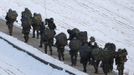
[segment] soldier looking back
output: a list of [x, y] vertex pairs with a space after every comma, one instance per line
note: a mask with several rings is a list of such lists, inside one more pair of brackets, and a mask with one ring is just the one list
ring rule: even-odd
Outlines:
[[95, 38], [91, 36], [90, 39], [89, 43], [88, 41], [88, 46], [92, 48], [96, 48], [97, 47], [97, 43], [95, 42]]

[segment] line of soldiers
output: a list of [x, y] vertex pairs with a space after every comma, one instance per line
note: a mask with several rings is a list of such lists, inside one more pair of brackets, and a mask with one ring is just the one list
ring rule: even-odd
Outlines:
[[79, 30], [75, 28], [71, 30], [69, 30], [71, 29], [67, 30], [70, 35], [69, 39], [70, 41], [69, 46], [71, 50], [70, 49], [70, 54], [71, 58], [72, 66], [75, 66], [77, 62], [77, 55], [79, 51], [80, 55], [80, 63], [83, 64], [83, 71], [86, 72], [87, 70], [86, 71], [87, 64], [90, 64], [94, 66], [95, 72], [96, 73], [98, 73], [98, 68], [99, 64], [101, 66], [104, 73], [106, 75], [110, 72], [113, 71], [113, 65], [115, 60], [116, 66], [117, 64], [118, 75], [123, 75], [124, 65], [127, 60], [127, 56], [128, 54], [126, 49], [118, 49], [118, 51], [116, 51], [116, 47], [114, 43], [106, 43], [104, 47], [104, 48], [99, 47], [96, 42], [94, 37], [92, 37], [91, 35], [89, 43], [88, 41], [87, 43], [87, 32], [85, 31], [79, 31]]
[[[64, 62], [64, 54], [65, 46], [67, 45], [69, 46], [70, 50], [69, 52], [71, 59], [71, 64], [72, 66], [76, 66], [77, 62], [78, 51], [80, 54], [80, 63], [83, 64], [83, 71], [86, 72], [87, 70], [86, 71], [87, 64], [90, 64], [94, 66], [95, 72], [96, 73], [98, 73], [98, 67], [102, 61], [101, 66], [105, 75], [106, 75], [113, 70], [113, 66], [114, 60], [115, 60], [117, 67], [118, 72], [119, 70], [119, 75], [123, 75], [124, 65], [124, 64], [127, 60], [127, 56], [128, 54], [126, 49], [119, 49], [117, 52], [115, 44], [111, 43], [106, 43], [104, 48], [99, 47], [96, 42], [94, 37], [90, 37], [90, 41], [89, 42], [87, 41], [88, 39], [87, 31], [80, 31], [80, 30], [76, 28], [72, 29], [68, 29], [67, 31], [69, 35], [69, 38], [67, 38], [66, 34], [62, 32], [56, 35], [55, 28], [56, 30], [56, 26], [53, 18], [47, 19], [46, 18], [44, 23], [42, 20], [42, 18], [40, 14], [36, 13], [33, 14], [33, 17], [31, 12], [28, 8], [24, 8], [26, 9], [22, 12], [21, 20], [22, 24], [21, 23], [22, 28], [22, 32], [24, 35], [25, 42], [28, 42], [30, 30], [32, 26], [33, 32], [33, 36], [31, 37], [35, 38], [35, 32], [36, 30], [37, 38], [38, 39], [40, 35], [40, 43], [39, 47], [42, 47], [43, 44], [45, 48], [44, 49], [45, 53], [47, 54], [48, 45], [50, 50], [50, 55], [52, 55], [52, 48], [53, 44], [56, 48], [57, 47], [58, 56], [59, 60], [63, 60]], [[11, 34], [12, 36], [13, 24], [15, 22], [18, 15], [15, 10], [9, 9], [9, 12], [8, 10], [5, 20], [6, 18], [6, 23], [8, 26], [10, 36]], [[56, 39], [56, 43], [54, 45], [54, 38]], [[68, 45], [68, 41], [68, 40], [70, 41]]]
[[[37, 40], [39, 38], [39, 34], [41, 34], [44, 30], [45, 29], [44, 22], [42, 20], [41, 14], [37, 13], [34, 13], [33, 16], [31, 12], [28, 8], [24, 8], [26, 9], [21, 13], [21, 20], [22, 32], [24, 35], [25, 42], [28, 42], [30, 29], [32, 28], [33, 30], [33, 38], [35, 38], [35, 31], [37, 34]], [[18, 15], [16, 11], [11, 9], [9, 9], [6, 15], [5, 20], [6, 18], [6, 23], [8, 27], [9, 31], [9, 34], [12, 35], [13, 29], [13, 24], [16, 20], [17, 22], [17, 17]], [[48, 19], [45, 19], [45, 25], [49, 25], [48, 26], [50, 30], [55, 30], [56, 28], [56, 24], [55, 26], [54, 19], [52, 18]]]

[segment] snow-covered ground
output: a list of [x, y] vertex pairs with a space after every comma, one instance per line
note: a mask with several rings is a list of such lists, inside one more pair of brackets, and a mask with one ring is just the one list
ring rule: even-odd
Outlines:
[[30, 56], [25, 53], [21, 52], [20, 51], [15, 49], [12, 45], [10, 45], [5, 41], [1, 39], [0, 40], [0, 44], [1, 42], [0, 46], [1, 50], [0, 51], [0, 75], [60, 75], [58, 74], [66, 75], [70, 75], [64, 72], [65, 71], [59, 71], [61, 70], [54, 69], [48, 65], [45, 65], [39, 61], [36, 60]]
[[26, 53], [19, 50], [18, 50], [8, 43], [2, 39], [0, 39], [0, 44], [1, 42], [0, 47], [0, 75], [68, 75], [70, 74], [64, 71], [67, 70], [77, 75], [88, 75], [84, 73], [67, 65], [66, 65], [62, 62], [58, 61], [58, 60], [51, 57], [41, 52], [35, 48], [31, 47], [31, 46], [24, 43], [18, 40], [17, 39], [5, 34], [0, 32], [0, 37], [7, 39], [8, 41], [22, 49], [23, 49], [28, 52], [29, 52], [38, 57], [48, 62], [56, 65], [63, 68], [63, 70], [59, 70], [55, 69], [48, 65], [46, 65], [42, 63], [34, 58], [30, 56]]
[[[19, 15], [18, 19], [19, 21], [20, 19], [21, 13], [23, 11], [25, 7], [27, 7], [33, 12], [38, 12], [42, 14], [43, 18], [43, 19], [47, 17], [47, 18], [52, 17], [55, 19], [55, 22], [57, 26], [57, 33], [62, 32], [60, 31], [67, 33], [66, 30], [67, 29], [76, 27], [80, 29], [80, 30], [87, 31], [89, 36], [94, 36], [99, 45], [103, 47], [106, 42], [112, 42], [116, 44], [117, 48], [126, 48], [128, 51], [128, 60], [125, 66], [125, 71], [129, 72], [129, 75], [133, 75], [134, 73], [134, 68], [133, 70], [134, 64], [134, 50], [133, 52], [134, 44], [134, 0], [2, 0], [0, 3], [0, 17], [4, 19], [4, 17], [9, 8], [11, 8], [17, 11]], [[19, 23], [19, 24], [16, 25], [20, 26], [20, 20]]]

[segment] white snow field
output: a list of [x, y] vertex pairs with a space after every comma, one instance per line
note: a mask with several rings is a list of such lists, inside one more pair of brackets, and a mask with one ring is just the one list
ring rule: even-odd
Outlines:
[[16, 26], [20, 26], [20, 22], [21, 12], [25, 9], [23, 8], [27, 7], [33, 12], [31, 13], [36, 12], [41, 13], [43, 17], [43, 19], [53, 17], [57, 26], [57, 30], [56, 31], [57, 33], [62, 32], [68, 33], [65, 31], [70, 28], [72, 28], [71, 29], [76, 27], [81, 30], [83, 31], [87, 31], [89, 36], [94, 36], [99, 45], [103, 47], [105, 43], [110, 42], [115, 43], [117, 47], [117, 49], [120, 48], [126, 48], [128, 51], [128, 60], [125, 65], [125, 72], [127, 72], [130, 74], [128, 75], [133, 75], [134, 73], [134, 50], [133, 52], [134, 44], [134, 0], [2, 0], [0, 3], [0, 16], [3, 20], [9, 8], [11, 8], [17, 11], [19, 15], [18, 19], [19, 23], [15, 23], [18, 25]]

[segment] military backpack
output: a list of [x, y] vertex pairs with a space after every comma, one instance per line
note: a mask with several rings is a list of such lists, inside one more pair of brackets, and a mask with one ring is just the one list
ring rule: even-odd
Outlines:
[[7, 13], [7, 17], [10, 19], [14, 20], [15, 21], [18, 15], [16, 11], [12, 10], [11, 11]]

